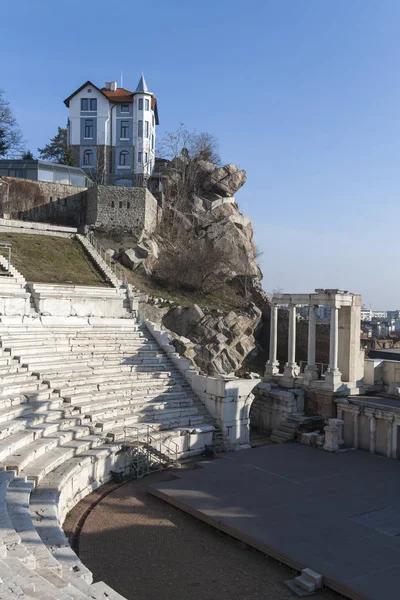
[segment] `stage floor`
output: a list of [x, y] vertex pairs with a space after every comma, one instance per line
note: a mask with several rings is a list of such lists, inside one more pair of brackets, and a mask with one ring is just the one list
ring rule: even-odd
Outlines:
[[226, 454], [220, 458], [203, 463], [201, 468], [183, 473], [181, 477], [172, 481], [153, 484], [148, 491], [200, 519], [297, 569], [310, 567], [323, 574], [326, 585], [353, 599], [362, 600], [397, 600], [400, 596], [400, 462], [359, 451], [350, 450], [333, 454], [298, 444], [282, 444], [262, 447]]

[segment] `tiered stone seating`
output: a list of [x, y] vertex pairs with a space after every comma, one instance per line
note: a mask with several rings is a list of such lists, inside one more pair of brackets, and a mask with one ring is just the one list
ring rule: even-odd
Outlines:
[[4, 256], [0, 255], [0, 315], [24, 315], [29, 314], [30, 308], [30, 297], [25, 288], [26, 282], [22, 274], [13, 267]]
[[185, 380], [145, 328], [130, 319], [55, 319], [42, 317], [34, 319], [3, 318], [0, 324], [0, 470], [0, 527], [0, 598], [17, 598], [123, 600], [103, 582], [92, 583], [92, 575], [71, 549], [62, 530], [62, 524], [69, 510], [83, 497], [109, 479], [111, 471], [124, 471], [130, 465], [125, 443], [141, 439], [150, 426], [153, 437], [158, 430], [164, 453], [176, 448], [181, 458], [200, 451], [211, 442], [213, 428], [209, 416]]

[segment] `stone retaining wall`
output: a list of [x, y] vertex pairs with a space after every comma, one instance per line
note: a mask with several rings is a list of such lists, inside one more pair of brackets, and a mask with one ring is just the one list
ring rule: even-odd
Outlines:
[[20, 178], [8, 177], [2, 177], [0, 181], [4, 183], [0, 184], [0, 213], [7, 218], [54, 222], [66, 225], [72, 224], [81, 218], [85, 213], [85, 208], [82, 204], [83, 199], [81, 194], [87, 188], [76, 186], [48, 182], [28, 180]]

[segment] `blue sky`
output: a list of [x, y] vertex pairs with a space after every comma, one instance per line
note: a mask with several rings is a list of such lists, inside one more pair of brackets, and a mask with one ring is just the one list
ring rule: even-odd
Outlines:
[[17, 5], [4, 3], [0, 25], [2, 53], [0, 60], [0, 87], [5, 90], [32, 152], [44, 144], [68, 118], [63, 99], [88, 79], [99, 85], [124, 73], [124, 87], [134, 88], [142, 71], [158, 99], [161, 124], [157, 135], [176, 129], [181, 121], [190, 129], [212, 132], [219, 140], [222, 161], [236, 163], [247, 171], [248, 181], [237, 197], [242, 211], [252, 218], [267, 290], [279, 288], [286, 292], [310, 292], [316, 287], [339, 287], [362, 293], [365, 304], [382, 309], [400, 308], [400, 280], [396, 268], [399, 249], [400, 201], [400, 100], [399, 37], [400, 5], [399, 0], [204, 0], [200, 3], [176, 0], [141, 3], [127, 0], [117, 3], [47, 0], [20, 0]]

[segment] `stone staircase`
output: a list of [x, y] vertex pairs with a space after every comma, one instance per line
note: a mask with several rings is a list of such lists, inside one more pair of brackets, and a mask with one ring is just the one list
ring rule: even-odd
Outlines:
[[279, 427], [273, 430], [270, 439], [272, 442], [279, 443], [285, 443], [294, 441], [296, 439], [297, 433], [302, 422], [301, 417], [304, 415], [292, 415], [285, 420], [285, 421], [281, 423]]
[[108, 282], [113, 286], [119, 290], [123, 290], [126, 296], [132, 313], [137, 317], [139, 301], [146, 301], [146, 295], [134, 290], [132, 285], [128, 282], [124, 272], [120, 266], [108, 255], [105, 249], [91, 232], [89, 238], [80, 234], [76, 234], [76, 238], [83, 246], [96, 266], [101, 271]]
[[184, 378], [145, 327], [130, 319], [60, 319], [44, 317], [18, 319], [2, 317], [0, 324], [0, 598], [18, 598], [119, 600], [123, 598], [102, 582], [92, 583], [92, 575], [71, 549], [61, 527], [68, 512], [79, 500], [109, 479], [112, 471], [122, 473], [130, 469], [129, 443], [139, 440], [143, 451], [152, 454], [153, 460], [167, 466], [176, 460], [204, 452], [205, 446], [212, 443], [213, 421]]
[[104, 255], [104, 259], [100, 252], [100, 248], [96, 249], [85, 235], [77, 234], [75, 236], [77, 240], [81, 243], [84, 248], [98, 268], [103, 274], [107, 281], [117, 288], [122, 287], [123, 283], [118, 277], [115, 271], [111, 266], [111, 258], [108, 264]]

